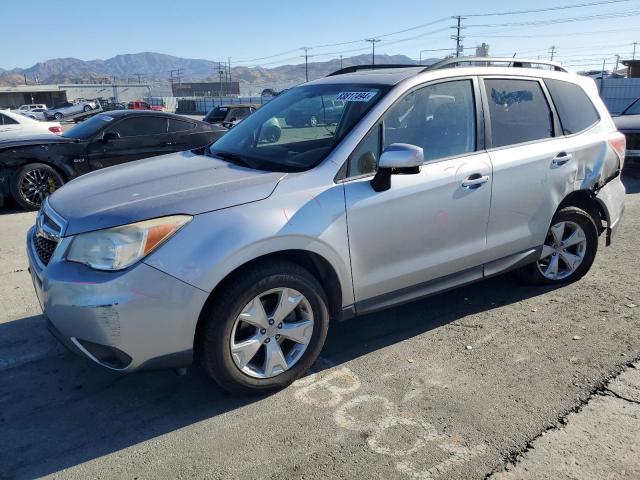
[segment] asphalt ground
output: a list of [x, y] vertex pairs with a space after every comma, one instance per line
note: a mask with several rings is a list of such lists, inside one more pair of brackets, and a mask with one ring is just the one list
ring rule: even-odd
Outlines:
[[[0, 216], [0, 478], [178, 478], [237, 479], [255, 478], [480, 479], [520, 462], [547, 432], [562, 431], [569, 415], [586, 407], [608, 382], [640, 357], [638, 233], [640, 229], [640, 180], [625, 177], [627, 210], [611, 247], [605, 247], [603, 238], [592, 271], [579, 282], [560, 288], [521, 287], [509, 274], [361, 318], [331, 325], [328, 341], [314, 372], [282, 391], [268, 396], [247, 398], [226, 394], [193, 369], [183, 377], [170, 370], [122, 375], [110, 372], [62, 349], [47, 333], [28, 274], [24, 245], [25, 234], [35, 215], [4, 209]], [[614, 461], [610, 478], [631, 478]]]

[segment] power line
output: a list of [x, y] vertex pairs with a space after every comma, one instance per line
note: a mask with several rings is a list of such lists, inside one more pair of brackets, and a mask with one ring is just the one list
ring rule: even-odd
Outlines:
[[608, 19], [615, 18], [632, 16], [640, 14], [640, 10], [631, 10], [633, 11], [613, 12], [601, 14], [551, 19], [538, 20], [522, 22], [514, 22], [490, 24], [478, 24], [468, 25], [469, 28], [475, 28], [479, 27], [486, 28], [513, 27], [544, 25], [579, 22], [584, 21]]
[[466, 14], [465, 17], [477, 17], [496, 16], [511, 15], [532, 13], [536, 13], [577, 8], [617, 3], [627, 2], [631, 0], [606, 0], [604, 1], [592, 2], [561, 6], [536, 9], [514, 11], [485, 13], [479, 14]]

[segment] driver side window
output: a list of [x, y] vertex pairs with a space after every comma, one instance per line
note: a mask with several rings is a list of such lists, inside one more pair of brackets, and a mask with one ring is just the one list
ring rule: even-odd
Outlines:
[[381, 152], [386, 147], [394, 143], [407, 143], [423, 148], [425, 161], [431, 161], [472, 152], [476, 150], [476, 116], [472, 80], [456, 80], [427, 86], [411, 92], [397, 102], [383, 117], [383, 142], [380, 137], [381, 129], [379, 125], [370, 132], [351, 155], [349, 162], [348, 177], [375, 173]]

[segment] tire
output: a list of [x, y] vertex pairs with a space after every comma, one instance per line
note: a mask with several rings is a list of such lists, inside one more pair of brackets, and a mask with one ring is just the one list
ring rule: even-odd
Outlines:
[[89, 105], [85, 105], [83, 109], [84, 112], [88, 112], [92, 110], [92, 107]]
[[[583, 277], [590, 269], [595, 259], [598, 245], [598, 230], [592, 217], [585, 211], [576, 207], [566, 207], [556, 213], [553, 218], [543, 246], [543, 251], [539, 260], [514, 272], [523, 283], [531, 285], [553, 285], [564, 284], [576, 281]], [[584, 241], [580, 240], [580, 230]], [[558, 242], [559, 237], [562, 241]]]
[[316, 127], [318, 124], [319, 123], [317, 118], [315, 115], [311, 115], [309, 119], [309, 125], [312, 127]]
[[10, 190], [13, 198], [24, 210], [38, 210], [42, 202], [49, 195], [59, 188], [64, 184], [64, 179], [60, 173], [54, 168], [46, 164], [38, 163], [30, 163], [18, 169], [11, 177]]
[[63, 119], [63, 114], [59, 112], [58, 112], [54, 114], [54, 118], [59, 121]]
[[[217, 300], [206, 314], [196, 347], [199, 360], [206, 374], [223, 388], [234, 393], [251, 394], [263, 394], [284, 388], [303, 375], [317, 359], [325, 342], [329, 321], [328, 304], [325, 293], [315, 277], [304, 268], [285, 260], [257, 265], [239, 275], [216, 295]], [[295, 299], [299, 301], [290, 314], [278, 323], [276, 307], [283, 295], [281, 291], [286, 288], [288, 300]], [[304, 327], [306, 346], [288, 339], [284, 332], [292, 333], [291, 326]], [[283, 359], [285, 368], [276, 367], [266, 361], [268, 352], [272, 352], [268, 357]], [[262, 316], [270, 325], [260, 321], [256, 300], [267, 316]], [[256, 347], [249, 351], [239, 347], [249, 345], [249, 341]], [[232, 342], [235, 346], [236, 356], [232, 355]], [[260, 329], [252, 323], [267, 326]], [[285, 357], [295, 361], [289, 365]], [[275, 349], [283, 355], [274, 354]], [[297, 335], [303, 336], [300, 330]]]

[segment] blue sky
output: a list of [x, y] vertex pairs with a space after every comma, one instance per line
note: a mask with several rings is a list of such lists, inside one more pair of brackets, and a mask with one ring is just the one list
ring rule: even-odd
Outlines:
[[[630, 57], [634, 40], [640, 41], [640, 0], [621, 1], [613, 0], [606, 4], [552, 11], [475, 17], [470, 15], [547, 8], [596, 2], [598, 0], [549, 0], [504, 2], [498, 0], [443, 2], [420, 0], [371, 0], [356, 2], [329, 0], [314, 1], [292, 0], [251, 1], [157, 0], [151, 1], [115, 0], [97, 2], [74, 0], [7, 0], [2, 7], [2, 30], [5, 41], [0, 43], [0, 68], [26, 67], [50, 58], [73, 57], [85, 60], [110, 57], [120, 53], [151, 51], [192, 58], [218, 60], [230, 57], [233, 65], [262, 64], [267, 67], [303, 61], [299, 47], [312, 46], [310, 61], [321, 61], [370, 51], [363, 38], [382, 36], [375, 52], [407, 55], [417, 59], [421, 49], [450, 49], [454, 43], [449, 37], [454, 31], [448, 27], [454, 23], [452, 15], [466, 15], [464, 47], [472, 47], [484, 41], [491, 45], [491, 54], [548, 58], [550, 45], [557, 45], [557, 58], [579, 69], [602, 63], [603, 56], [612, 64], [614, 54]], [[444, 55], [447, 51], [423, 52], [424, 57]], [[541, 22], [543, 23], [501, 26], [501, 24]], [[394, 35], [381, 36], [401, 30], [408, 30]], [[345, 45], [322, 46], [351, 41]], [[603, 15], [610, 18], [583, 18]]]

